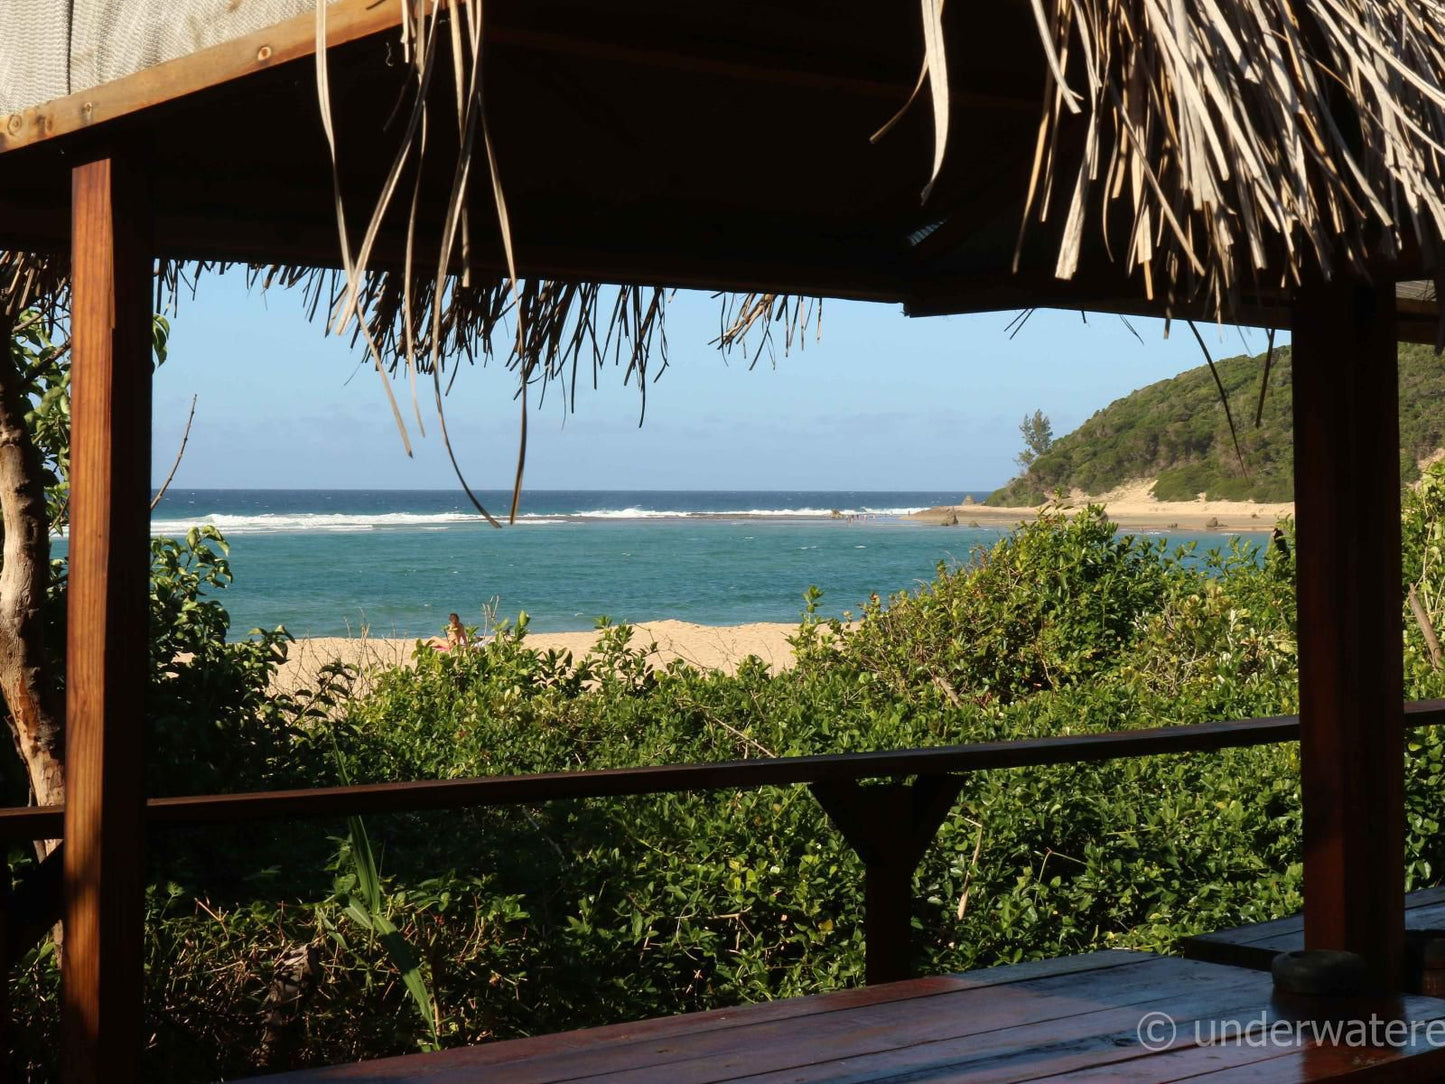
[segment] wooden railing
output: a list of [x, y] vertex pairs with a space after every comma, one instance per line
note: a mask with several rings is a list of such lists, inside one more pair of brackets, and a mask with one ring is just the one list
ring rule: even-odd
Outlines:
[[[982, 770], [1103, 761], [1114, 758], [1204, 752], [1298, 740], [1298, 717], [1280, 717], [906, 750], [757, 759], [727, 762], [394, 783], [150, 799], [145, 812], [151, 827], [238, 823], [264, 820], [459, 809], [605, 797], [807, 784], [829, 817], [865, 863], [866, 977], [870, 983], [907, 977], [910, 964], [911, 887], [914, 870], [955, 801], [965, 775]], [[0, 840], [11, 842], [62, 837], [64, 807], [0, 808]], [[54, 856], [42, 864], [36, 887], [27, 894], [23, 886], [13, 903], [35, 911], [37, 900], [57, 894], [59, 865]], [[1445, 724], [1445, 699], [1405, 704], [1404, 724], [1408, 728]], [[44, 931], [47, 914], [11, 917], [0, 928]], [[895, 779], [893, 783], [863, 787], [863, 780]]]

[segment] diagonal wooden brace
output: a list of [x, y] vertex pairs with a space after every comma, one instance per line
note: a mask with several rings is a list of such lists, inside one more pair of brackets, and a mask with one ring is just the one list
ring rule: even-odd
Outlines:
[[63, 843], [37, 866], [32, 868], [13, 889], [7, 876], [0, 884], [0, 979], [4, 979], [0, 991], [0, 1080], [18, 1079], [13, 1061], [14, 1041], [11, 1014], [11, 970], [21, 955], [36, 944], [61, 919]]
[[949, 775], [920, 776], [913, 784], [889, 783], [864, 787], [855, 781], [816, 782], [810, 788], [829, 818], [865, 863], [865, 971], [868, 984], [908, 979], [911, 969], [912, 882], [915, 869], [956, 801], [963, 778]]
[[63, 908], [62, 871], [65, 845], [61, 843], [43, 860], [29, 871], [6, 896], [4, 924], [3, 949], [0, 953], [0, 962], [7, 970], [18, 962], [19, 958], [41, 941], [61, 919]]

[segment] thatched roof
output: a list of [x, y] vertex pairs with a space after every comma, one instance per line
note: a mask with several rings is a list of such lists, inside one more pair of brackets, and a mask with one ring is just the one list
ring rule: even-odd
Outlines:
[[[1445, 6], [1438, 0], [1192, 0], [1018, 0], [987, 13], [923, 0], [913, 11], [887, 4], [863, 21], [811, 29], [816, 54], [874, 54], [877, 79], [867, 90], [880, 106], [859, 110], [852, 127], [859, 137], [880, 126], [888, 77], [904, 62], [918, 75], [914, 95], [931, 104], [879, 139], [879, 157], [903, 157], [926, 198], [895, 228], [899, 250], [925, 249], [932, 273], [948, 269], [960, 216], [959, 158], [973, 174], [998, 171], [1018, 190], [1007, 203], [1020, 209], [1011, 268], [1038, 272], [1026, 240], [1037, 232], [1052, 251], [1049, 269], [1059, 280], [1097, 274], [1100, 254], [1147, 300], [1207, 297], [1220, 314], [1240, 285], [1277, 286], [1343, 268], [1358, 273], [1385, 262], [1425, 266], [1445, 225], [1445, 91]], [[467, 249], [466, 214], [504, 215], [506, 189], [498, 174], [516, 170], [516, 149], [490, 158], [485, 88], [510, 92], [510, 83], [477, 62], [483, 53], [570, 18], [580, 35], [559, 53], [607, 55], [636, 69], [658, 65], [642, 42], [629, 58], [591, 30], [597, 25], [565, 2], [536, 17], [499, 5], [464, 5], [456, 21], [431, 4], [386, 0], [388, 31], [373, 75], [411, 69], [409, 100], [391, 102], [389, 130], [375, 165], [391, 164], [372, 191], [345, 191], [352, 213], [382, 207], [372, 239], [350, 238], [356, 253], [332, 253], [328, 266], [353, 255], [364, 270], [394, 240], [418, 185], [408, 171], [424, 155], [453, 180], [430, 188], [428, 227], [452, 233], [458, 256]], [[95, 0], [15, 0], [0, 11], [0, 112], [11, 111], [0, 146], [38, 141], [20, 130], [63, 88], [72, 98], [220, 44], [262, 40], [284, 20], [325, 31], [379, 5], [348, 0], [315, 10], [312, 0], [136, 0], [120, 6]], [[787, 70], [809, 44], [787, 17], [806, 23], [820, 4], [796, 1], [766, 13], [776, 26], [747, 16], [713, 20], [721, 56], [769, 52]], [[696, 46], [696, 25], [672, 6], [643, 2], [619, 7], [653, 23], [651, 37]], [[979, 122], [981, 113], [1000, 114], [1015, 131], [1024, 103], [1019, 76], [1033, 80], [1037, 137], [1007, 139]], [[339, 59], [347, 92], [336, 112], [370, 107], [351, 91], [360, 69], [355, 51]], [[577, 139], [574, 123], [545, 114], [535, 119], [562, 141]], [[662, 85], [693, 86], [684, 57]], [[345, 174], [353, 174], [345, 141], [332, 140]], [[506, 245], [497, 271], [516, 271], [513, 246]], [[996, 33], [1029, 26], [1034, 42]], [[577, 163], [584, 171], [611, 165], [588, 156]], [[608, 119], [592, 108], [590, 127], [606, 129]], [[749, 147], [719, 141], [719, 155]], [[794, 82], [827, 82], [800, 70]], [[772, 123], [785, 126], [799, 118], [782, 113]]]
[[[0, 257], [0, 287], [14, 304], [63, 281], [65, 155], [99, 133], [117, 146], [144, 145], [157, 188], [157, 240], [168, 284], [227, 262], [247, 263], [257, 281], [300, 288], [308, 308], [335, 332], [360, 335], [383, 368], [428, 377], [437, 399], [458, 362], [501, 352], [525, 385], [556, 380], [570, 393], [579, 369], [617, 360], [642, 389], [649, 368], [664, 365], [666, 287], [703, 285], [724, 291], [720, 343], [781, 320], [791, 339], [807, 313], [799, 294], [899, 300], [918, 313], [1047, 305], [1287, 324], [1290, 292], [1299, 284], [1344, 273], [1387, 281], [1434, 276], [1445, 223], [1445, 4], [1431, 0], [1020, 0], [985, 6], [808, 0], [694, 13], [662, 0], [628, 0], [600, 15], [581, 0], [443, 8], [400, 0], [340, 0], [311, 14], [0, 122], [0, 244], [40, 254]], [[29, 39], [53, 26], [0, 24], [0, 99]], [[1435, 302], [1418, 295], [1402, 301], [1402, 333], [1433, 338]], [[173, 4], [132, 0], [138, 24]], [[183, 0], [207, 11], [236, 8], [219, 0]], [[22, 7], [87, 9], [25, 0]]]
[[[1063, 279], [1076, 274], [1084, 232], [1108, 227], [1107, 203], [1119, 199], [1130, 208], [1128, 230], [1114, 240], [1119, 259], [1142, 274], [1146, 291], [1203, 291], [1223, 314], [1241, 283], [1284, 279], [1289, 284], [1340, 273], [1382, 276], [1416, 253], [1434, 263], [1445, 221], [1445, 5], [1435, 0], [1197, 0], [1054, 0], [1051, 13], [1034, 0], [1055, 85], [1045, 110], [1029, 210], [1042, 220], [1056, 199], [1067, 221], [1055, 271]], [[1060, 188], [1054, 175], [1064, 118], [1072, 111], [1088, 124], [1081, 163]]]

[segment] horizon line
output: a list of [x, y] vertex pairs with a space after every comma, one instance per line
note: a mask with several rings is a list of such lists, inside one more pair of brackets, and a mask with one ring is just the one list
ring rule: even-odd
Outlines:
[[[958, 492], [965, 494], [991, 492], [1001, 487], [995, 486], [976, 488], [942, 487], [892, 488], [888, 489], [817, 487], [766, 488], [653, 488], [539, 487], [523, 489], [522, 495], [545, 493], [694, 493], [703, 494], [748, 493], [946, 493]], [[178, 492], [266, 492], [289, 493], [347, 492], [402, 493], [463, 493], [459, 487], [377, 487], [355, 486], [300, 487], [290, 486], [171, 486], [166, 495]], [[474, 489], [479, 493], [511, 493], [510, 488]], [[153, 498], [159, 487], [154, 485], [150, 488]]]

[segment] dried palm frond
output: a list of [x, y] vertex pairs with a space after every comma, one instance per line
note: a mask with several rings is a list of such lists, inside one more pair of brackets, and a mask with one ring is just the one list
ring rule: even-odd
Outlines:
[[924, 58], [913, 90], [898, 111], [870, 137], [870, 142], [876, 144], [894, 128], [911, 109], [927, 83], [929, 87], [934, 126], [934, 157], [930, 177], [921, 194], [921, 201], [926, 202], [941, 171], [948, 141], [950, 106], [948, 83], [947, 59], [942, 20], [945, 0], [921, 0], [924, 49]]
[[17, 317], [23, 310], [39, 309], [48, 323], [53, 324], [68, 304], [69, 272], [68, 262], [46, 255], [0, 250], [0, 322]]
[[781, 324], [784, 331], [784, 354], [790, 352], [796, 343], [800, 348], [805, 341], [809, 324], [814, 324], [816, 337], [821, 338], [822, 299], [770, 293], [727, 294], [719, 293], [712, 296], [721, 301], [719, 335], [711, 342], [727, 355], [735, 348], [745, 348], [745, 343], [753, 334], [757, 333], [757, 345], [749, 361], [749, 369], [753, 368], [764, 350], [769, 352], [770, 359], [774, 358], [773, 325]]
[[1263, 415], [1275, 351], [1276, 330], [1272, 328], [1267, 332], [1267, 345], [1256, 409], [1254, 427], [1257, 429], [1262, 427]]
[[1241, 446], [1227, 391], [1209, 350], [1195, 323], [1191, 321], [1186, 321], [1202, 353], [1214, 381], [1225, 415], [1236, 455], [1243, 477], [1249, 478], [1248, 466]]
[[[515, 289], [501, 278], [465, 286], [461, 275], [449, 276], [444, 285], [440, 320], [434, 331], [428, 320], [435, 307], [435, 282], [414, 283], [401, 273], [375, 268], [361, 276], [356, 296], [357, 311], [365, 316], [365, 334], [359, 322], [349, 326], [353, 345], [374, 344], [388, 376], [411, 370], [430, 376], [435, 366], [450, 386], [462, 366], [496, 359], [520, 376], [525, 369], [528, 386], [541, 394], [556, 386], [566, 410], [575, 410], [579, 373], [587, 369], [593, 389], [607, 364], [623, 369], [623, 382], [637, 385], [644, 404], [647, 379], [655, 379], [669, 364], [664, 316], [672, 291], [659, 287], [521, 279]], [[783, 325], [783, 353], [803, 347], [810, 324], [821, 334], [821, 299], [791, 295], [718, 293], [721, 332], [711, 343], [726, 353], [738, 348], [756, 357], [775, 348], [773, 325]], [[0, 307], [20, 309], [42, 305], [63, 317], [68, 297], [68, 261], [16, 251], [0, 251]], [[244, 265], [248, 288], [264, 292], [273, 288], [298, 291], [310, 319], [338, 310], [347, 296], [347, 280], [342, 270], [279, 265]], [[161, 261], [157, 268], [156, 311], [174, 311], [182, 295], [193, 294], [202, 278], [236, 269], [227, 263]], [[520, 309], [521, 337], [515, 333]]]
[[[1133, 216], [1123, 256], [1129, 271], [1139, 271], [1150, 297], [1162, 289], [1166, 305], [1181, 295], [1211, 303], [1221, 316], [1243, 280], [1282, 266], [1287, 284], [1343, 271], [1367, 276], [1377, 260], [1392, 261], [1413, 242], [1432, 255], [1445, 231], [1445, 3], [1440, 0], [1190, 0], [1032, 0], [1054, 87], [1043, 110], [1025, 221], [1046, 222], [1056, 185], [1069, 200], [1054, 273], [1064, 279], [1074, 276], [1091, 219], [1104, 237], [1111, 204], [1125, 198]], [[1081, 161], [1073, 177], [1057, 176], [1066, 127], [1086, 123]]]
[[[444, 5], [438, 0], [401, 0], [403, 52], [418, 82], [408, 122], [359, 248], [353, 256], [338, 179], [334, 188], [342, 267], [340, 274], [279, 267], [253, 273], [253, 281], [303, 286], [313, 316], [325, 295], [327, 328], [341, 334], [355, 320], [354, 338], [364, 342], [383, 378], [403, 365], [411, 385], [414, 414], [422, 424], [415, 383], [420, 372], [432, 377], [439, 431], [460, 483], [480, 513], [497, 525], [468, 488], [450, 443], [443, 404], [443, 378], [450, 364], [449, 387], [461, 360], [488, 359], [498, 352], [496, 334], [508, 323], [512, 335], [505, 362], [518, 376], [521, 411], [518, 456], [509, 518], [515, 520], [525, 466], [529, 391], [560, 384], [565, 405], [575, 406], [577, 373], [584, 360], [596, 374], [609, 358], [618, 365], [626, 357], [625, 383], [635, 379], [645, 417], [648, 365], [658, 374], [666, 367], [665, 292], [661, 287], [561, 282], [521, 278], [497, 157], [489, 132], [483, 92], [482, 5]], [[435, 269], [423, 275], [413, 262], [421, 174], [428, 127], [428, 90], [437, 62], [437, 37], [443, 20], [447, 24], [455, 92], [459, 146]], [[814, 304], [792, 296], [750, 295], [736, 305], [724, 298], [724, 331], [716, 342], [724, 351], [743, 341], [754, 326], [761, 330], [759, 350], [772, 348], [771, 325], [777, 319], [787, 326], [785, 351], [809, 322]], [[469, 177], [479, 148], [484, 158], [507, 270], [507, 279], [474, 283], [470, 257]], [[372, 269], [369, 261], [382, 224], [407, 168], [414, 167], [404, 266], [399, 272]], [[323, 123], [331, 153], [334, 180], [338, 177], [326, 65], [324, 4], [317, 5], [317, 80]], [[411, 447], [401, 411], [387, 381], [386, 394], [408, 455]]]
[[[483, 94], [482, 5], [434, 0], [392, 0], [401, 4], [401, 46], [414, 85], [390, 166], [378, 193], [342, 192], [327, 57], [326, 4], [317, 4], [316, 83], [323, 131], [331, 157], [340, 269], [275, 264], [246, 267], [249, 286], [299, 290], [309, 318], [322, 321], [328, 333], [351, 335], [354, 344], [365, 347], [382, 380], [403, 445], [410, 454], [412, 438], [390, 379], [401, 374], [408, 381], [417, 428], [424, 433], [418, 377], [430, 377], [441, 436], [463, 488], [472, 496], [448, 437], [443, 399], [463, 365], [500, 358], [516, 376], [522, 412], [512, 516], [524, 473], [528, 398], [558, 387], [565, 409], [575, 409], [579, 372], [590, 368], [593, 386], [607, 363], [623, 369], [623, 382], [636, 384], [641, 400], [639, 423], [645, 415], [647, 383], [667, 367], [666, 306], [671, 293], [660, 286], [565, 282], [522, 277], [526, 254], [515, 251], [496, 151], [490, 138]], [[774, 326], [782, 324], [784, 352], [799, 345], [822, 302], [783, 294], [721, 294], [722, 327], [715, 346], [750, 350], [753, 335], [759, 340], [751, 360], [774, 350]], [[449, 46], [455, 107], [459, 152], [455, 160], [432, 165], [452, 172], [439, 246], [415, 244], [433, 103], [428, 91], [444, 63], [445, 46]], [[69, 268], [66, 259], [0, 251], [0, 305], [17, 310], [40, 303], [63, 315]], [[472, 266], [470, 238], [474, 209], [467, 206], [471, 170], [485, 167], [507, 270], [505, 278], [479, 276]], [[227, 270], [225, 263], [162, 261], [157, 272], [157, 309], [169, 308], [203, 276]], [[406, 244], [401, 268], [373, 265], [374, 248], [399, 195], [406, 208]], [[358, 245], [349, 227], [348, 203], [362, 198], [370, 209]], [[434, 254], [423, 267], [415, 256], [422, 249]], [[496, 520], [472, 497], [479, 511], [496, 525]]]
[[[574, 409], [578, 373], [584, 365], [591, 370], [593, 386], [604, 364], [625, 365], [624, 384], [636, 379], [643, 391], [650, 367], [667, 365], [666, 341], [663, 325], [668, 292], [660, 287], [617, 286], [525, 279], [463, 283], [460, 275], [446, 277], [439, 302], [434, 281], [410, 282], [403, 273], [378, 270], [363, 275], [355, 292], [357, 309], [366, 319], [351, 327], [353, 343], [373, 343], [389, 374], [412, 368], [426, 376], [444, 377], [447, 390], [462, 364], [499, 359], [528, 386], [541, 392], [557, 384], [567, 409]], [[349, 286], [342, 271], [279, 267], [247, 269], [252, 288], [299, 288], [308, 312], [335, 311], [348, 295]]]

